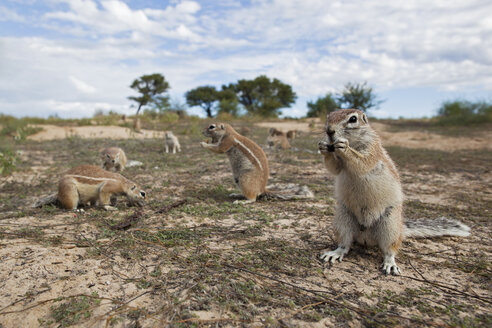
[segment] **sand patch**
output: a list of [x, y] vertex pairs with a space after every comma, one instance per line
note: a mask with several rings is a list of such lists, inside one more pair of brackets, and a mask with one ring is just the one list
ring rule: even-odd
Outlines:
[[[492, 139], [492, 131], [485, 131], [474, 137], [468, 137], [465, 139], [461, 136], [451, 137], [429, 132], [415, 131], [392, 132], [388, 131], [388, 125], [383, 123], [374, 122], [370, 125], [374, 128], [381, 138], [384, 146], [396, 146], [417, 149], [421, 148], [448, 151], [471, 149], [492, 149], [492, 143], [488, 142]], [[297, 130], [303, 132], [318, 132], [322, 131], [322, 121], [316, 120], [316, 124], [314, 128], [310, 126], [311, 122], [263, 122], [255, 124], [260, 127], [269, 128], [273, 127], [285, 132], [289, 130]]]
[[50, 125], [33, 125], [33, 127], [41, 127], [43, 130], [28, 137], [28, 139], [38, 141], [43, 141], [57, 139], [62, 139], [70, 137], [91, 138], [120, 139], [128, 139], [132, 138], [136, 139], [157, 138], [162, 138], [164, 134], [164, 131], [146, 130], [141, 130], [140, 132], [136, 132], [129, 128], [117, 126], [91, 126], [69, 127]]

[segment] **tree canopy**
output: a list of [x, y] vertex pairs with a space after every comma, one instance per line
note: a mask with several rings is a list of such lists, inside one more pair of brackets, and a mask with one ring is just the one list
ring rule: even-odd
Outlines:
[[236, 83], [232, 83], [226, 86], [222, 86], [223, 90], [232, 90], [236, 95], [240, 104], [242, 104], [248, 113], [268, 117], [275, 117], [282, 113], [278, 109], [285, 107], [290, 107], [295, 101], [297, 97], [291, 86], [283, 83], [279, 80], [275, 78], [271, 80], [266, 75], [262, 75], [252, 80], [241, 79]]
[[353, 108], [361, 110], [366, 111], [371, 108], [379, 106], [382, 102], [374, 93], [372, 87], [367, 86], [367, 82], [361, 83], [350, 83], [350, 82], [345, 85], [343, 90], [337, 98], [338, 103], [341, 108]]
[[213, 117], [213, 112], [215, 112], [217, 105], [218, 100], [219, 102], [219, 91], [217, 91], [215, 87], [211, 86], [202, 86], [188, 91], [185, 95], [188, 106], [199, 106], [203, 108], [209, 118]]
[[318, 117], [323, 116], [331, 112], [336, 110], [339, 106], [337, 101], [335, 97], [332, 93], [327, 93], [324, 97], [320, 97], [315, 101], [311, 102], [307, 102], [307, 106], [309, 110], [308, 109], [307, 117]]
[[164, 93], [170, 88], [169, 84], [162, 75], [158, 73], [156, 73], [149, 75], [143, 75], [137, 79], [134, 80], [130, 87], [139, 93], [140, 93], [140, 96], [131, 96], [127, 98], [134, 101], [138, 103], [137, 115], [138, 115], [142, 107], [151, 103], [154, 103], [158, 106], [163, 106], [168, 104], [169, 98], [167, 95], [161, 95]]
[[367, 82], [361, 83], [349, 83], [345, 84], [345, 86], [341, 93], [333, 94], [328, 92], [324, 97], [320, 97], [315, 101], [311, 101], [307, 102], [308, 112], [306, 117], [312, 117], [323, 116], [330, 112], [340, 108], [352, 108], [366, 111], [371, 108], [379, 106], [383, 101], [378, 99], [378, 98], [373, 91], [372, 87], [367, 86]]

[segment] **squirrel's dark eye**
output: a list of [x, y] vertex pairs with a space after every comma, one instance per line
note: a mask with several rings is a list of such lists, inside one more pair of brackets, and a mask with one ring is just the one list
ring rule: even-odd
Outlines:
[[208, 129], [211, 130], [215, 128], [215, 125], [210, 125]]
[[350, 117], [348, 122], [350, 123], [354, 123], [357, 122], [357, 116], [352, 116]]
[[145, 198], [146, 194], [144, 191], [140, 191], [140, 195]]

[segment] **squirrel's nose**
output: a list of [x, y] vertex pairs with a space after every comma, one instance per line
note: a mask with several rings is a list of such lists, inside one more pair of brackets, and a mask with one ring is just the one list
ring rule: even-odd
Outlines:
[[112, 163], [115, 163], [115, 160], [112, 160]]
[[327, 135], [331, 138], [329, 139], [333, 139], [334, 133], [335, 135], [335, 130], [333, 130], [329, 128], [326, 130]]

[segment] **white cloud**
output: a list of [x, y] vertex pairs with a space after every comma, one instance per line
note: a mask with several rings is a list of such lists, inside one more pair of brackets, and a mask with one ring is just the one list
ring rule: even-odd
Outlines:
[[14, 22], [25, 22], [25, 18], [13, 10], [10, 9], [3, 6], [0, 6], [0, 22], [4, 21], [5, 22], [9, 22], [7, 21]]
[[173, 1], [165, 7], [135, 9], [121, 0], [64, 0], [67, 5], [45, 13], [39, 26], [52, 29], [52, 33], [62, 33], [63, 37], [0, 37], [0, 98], [19, 105], [27, 97], [61, 110], [61, 106], [87, 108], [79, 111], [91, 114], [97, 103], [122, 109], [129, 108], [130, 82], [142, 74], [161, 72], [170, 83], [172, 94], [179, 97], [187, 90], [203, 84], [221, 85], [242, 78], [253, 78], [263, 73], [292, 85], [299, 97], [298, 104], [283, 112], [294, 115], [305, 109], [305, 100], [339, 90], [347, 81], [367, 81], [377, 90], [387, 91], [395, 88], [426, 87], [448, 90], [492, 89], [492, 25], [488, 17], [492, 17], [492, 2], [479, 0], [461, 1], [413, 1], [385, 3], [376, 0], [336, 2], [321, 0], [289, 0], [255, 1], [243, 7], [238, 1], [224, 0], [215, 2]]
[[70, 81], [71, 81], [77, 90], [85, 94], [93, 94], [96, 92], [96, 88], [80, 80], [73, 76], [69, 76]]

